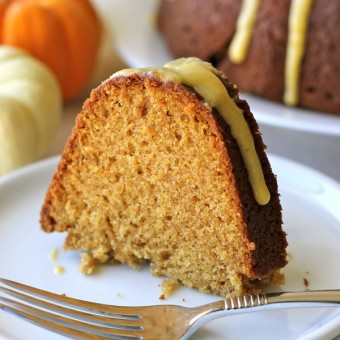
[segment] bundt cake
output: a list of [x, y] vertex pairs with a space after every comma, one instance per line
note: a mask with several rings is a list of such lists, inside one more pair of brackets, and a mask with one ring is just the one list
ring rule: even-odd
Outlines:
[[276, 178], [272, 172], [257, 125], [246, 102], [239, 99], [237, 87], [211, 65], [196, 58], [187, 58], [171, 62], [160, 68], [130, 69], [119, 71], [94, 90], [84, 104], [48, 190], [41, 211], [41, 226], [44, 231], [68, 232], [64, 249], [81, 250], [83, 255], [82, 267], [85, 272], [90, 272], [95, 264], [111, 261], [125, 263], [132, 267], [148, 261], [153, 274], [164, 276], [190, 287], [224, 296], [258, 291], [262, 285], [283, 282], [280, 270], [286, 263], [286, 238], [282, 226], [282, 218]]
[[208, 61], [228, 75], [229, 79], [237, 84], [240, 89], [272, 100], [295, 106], [296, 105], [318, 111], [340, 114], [340, 62], [340, 48], [338, 42], [340, 38], [340, 30], [336, 29], [340, 20], [340, 1], [314, 0], [293, 0], [287, 1], [265, 0], [245, 0], [241, 1], [225, 0], [162, 0], [158, 10], [158, 25], [171, 52], [177, 57], [195, 56]]

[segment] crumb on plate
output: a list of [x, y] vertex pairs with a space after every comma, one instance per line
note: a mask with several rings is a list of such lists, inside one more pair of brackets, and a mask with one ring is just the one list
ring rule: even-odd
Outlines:
[[179, 286], [180, 285], [178, 281], [176, 280], [163, 280], [161, 285], [162, 289], [162, 293], [160, 297], [161, 300], [163, 300], [169, 297]]

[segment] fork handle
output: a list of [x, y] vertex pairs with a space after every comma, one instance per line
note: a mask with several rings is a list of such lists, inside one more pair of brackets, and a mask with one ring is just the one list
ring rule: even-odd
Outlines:
[[206, 323], [215, 319], [231, 315], [233, 315], [254, 312], [264, 310], [268, 310], [305, 307], [340, 307], [340, 290], [321, 290], [317, 291], [285, 292], [261, 294], [257, 295], [241, 296], [217, 301], [209, 304], [194, 308], [196, 316], [195, 317], [195, 322], [186, 335], [190, 335], [198, 328]]
[[288, 308], [301, 307], [340, 306], [340, 290], [316, 290], [318, 291], [283, 292], [254, 295], [231, 298], [224, 299], [225, 310], [232, 310], [247, 309], [253, 307], [257, 310], [262, 309]]
[[292, 292], [272, 293], [266, 294], [268, 303], [302, 303], [306, 302], [307, 303], [323, 303], [340, 304], [340, 290], [314, 290], [310, 291], [296, 292]]

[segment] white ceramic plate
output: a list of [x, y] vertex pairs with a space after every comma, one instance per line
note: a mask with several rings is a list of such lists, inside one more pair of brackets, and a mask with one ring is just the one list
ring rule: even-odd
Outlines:
[[[119, 305], [178, 304], [186, 306], [193, 306], [217, 300], [218, 297], [200, 293], [192, 289], [181, 288], [165, 301], [159, 299], [161, 292], [160, 284], [163, 279], [151, 276], [148, 267], [143, 267], [139, 272], [122, 265], [101, 267], [95, 275], [84, 276], [78, 272], [79, 257], [76, 252], [62, 252], [62, 247], [65, 235], [56, 233], [46, 234], [39, 229], [39, 212], [49, 182], [59, 158], [53, 158], [23, 168], [0, 179], [0, 276], [59, 293], [63, 293], [77, 298]], [[278, 176], [284, 214], [284, 227], [288, 235], [290, 263], [285, 269], [286, 283], [281, 289], [286, 290], [305, 290], [304, 278], [308, 280], [310, 289], [323, 289], [340, 288], [340, 211], [338, 205], [340, 201], [340, 185], [321, 174], [303, 166], [281, 158], [270, 156], [274, 171]], [[309, 309], [305, 309], [275, 311], [228, 317], [212, 322], [196, 333], [191, 339], [317, 339], [330, 339], [340, 333], [340, 309], [332, 308]], [[61, 337], [30, 324], [0, 310], [0, 338], [14, 340], [61, 339]], [[55, 248], [59, 250], [59, 256], [56, 263], [50, 260], [49, 255]], [[64, 274], [60, 275], [53, 274], [56, 264], [66, 268]]]
[[[168, 50], [162, 37], [155, 28], [155, 11], [157, 0], [112, 0], [109, 2], [99, 0], [95, 0], [98, 4], [111, 27], [112, 32], [114, 36], [114, 43], [125, 62], [131, 67], [159, 66], [169, 61], [173, 58]], [[252, 111], [259, 123], [285, 128], [296, 129], [304, 131], [340, 136], [340, 118], [330, 114], [295, 108], [292, 108], [253, 96], [245, 95], [243, 97], [249, 101]]]

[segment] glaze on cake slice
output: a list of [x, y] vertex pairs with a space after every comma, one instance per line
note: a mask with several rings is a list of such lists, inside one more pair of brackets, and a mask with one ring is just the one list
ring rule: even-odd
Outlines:
[[286, 239], [282, 227], [282, 218], [276, 178], [272, 172], [256, 122], [246, 102], [239, 99], [237, 87], [229, 82], [227, 78], [209, 64], [194, 58], [176, 60], [160, 68], [130, 69], [118, 72], [92, 92], [77, 118], [76, 125], [63, 153], [60, 163], [48, 190], [41, 212], [41, 227], [47, 232], [67, 232], [65, 248], [83, 251], [83, 271], [91, 272], [95, 264], [117, 260], [135, 268], [141, 263], [149, 262], [153, 274], [165, 276], [199, 290], [224, 296], [258, 292], [263, 285], [283, 282], [280, 270], [286, 263]]

